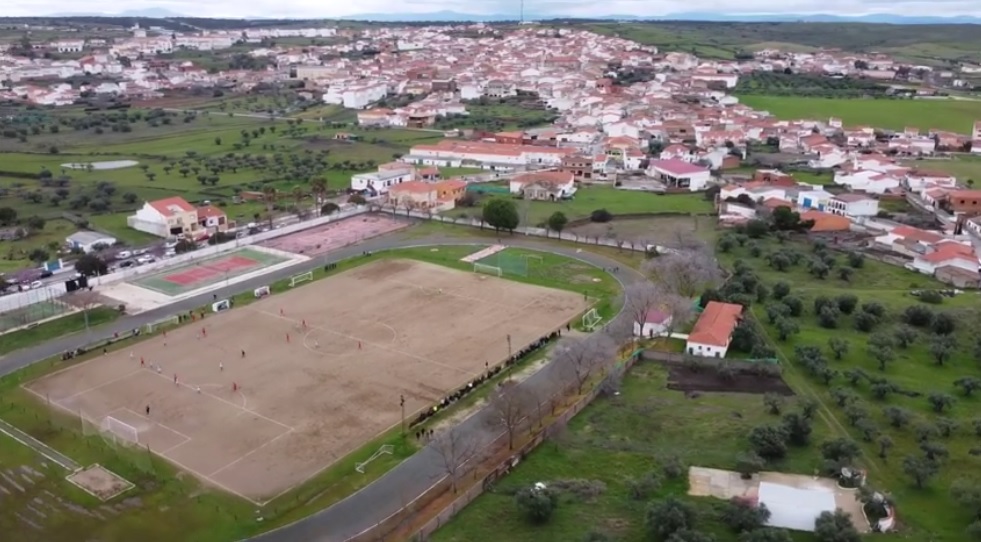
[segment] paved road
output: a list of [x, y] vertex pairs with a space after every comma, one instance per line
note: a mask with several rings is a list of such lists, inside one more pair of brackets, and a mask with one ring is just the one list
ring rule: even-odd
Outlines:
[[[439, 455], [429, 448], [425, 448], [365, 488], [335, 505], [297, 522], [252, 539], [257, 542], [340, 542], [357, 535], [393, 514], [436, 483], [445, 474]], [[95, 338], [105, 337], [152, 322], [164, 317], [204, 305], [212, 300], [212, 291], [170, 306], [127, 317], [93, 331], [90, 338], [80, 334], [59, 338], [33, 348], [17, 351], [0, 358], [0, 375], [9, 373], [37, 361], [83, 345]], [[329, 258], [333, 261], [359, 256], [362, 252], [423, 245], [476, 244], [474, 239], [445, 236], [410, 239], [401, 234], [394, 234], [335, 251]], [[505, 244], [552, 252], [576, 258], [599, 267], [612, 267], [620, 263], [587, 251], [580, 252], [575, 248], [549, 245], [530, 238], [516, 237], [505, 239]], [[323, 265], [323, 258], [306, 262], [218, 290], [219, 297], [230, 296]], [[489, 412], [479, 411], [454, 429], [465, 433], [482, 447], [498, 436], [500, 432], [491, 428]], [[556, 378], [557, 366], [551, 363], [519, 385], [532, 389], [549, 389], [548, 383]], [[647, 279], [633, 269], [622, 268], [617, 278], [624, 285]], [[624, 312], [617, 318], [628, 318]]]

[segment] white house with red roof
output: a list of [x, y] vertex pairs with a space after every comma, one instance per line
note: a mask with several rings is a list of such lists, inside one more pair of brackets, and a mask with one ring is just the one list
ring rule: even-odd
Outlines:
[[951, 267], [974, 273], [979, 273], [979, 260], [974, 248], [968, 244], [963, 244], [953, 240], [945, 240], [933, 246], [931, 251], [925, 254], [916, 256], [911, 265], [917, 271], [929, 275], [934, 275], [938, 269], [945, 267]]
[[883, 194], [890, 191], [893, 191], [901, 186], [902, 182], [901, 176], [872, 170], [858, 170], [850, 171], [846, 170], [836, 171], [834, 181], [837, 184], [846, 186], [853, 190], [858, 190], [876, 194]]
[[647, 175], [662, 181], [670, 188], [679, 188], [694, 191], [705, 190], [711, 179], [711, 171], [707, 168], [677, 159], [653, 160], [648, 164]]
[[711, 301], [699, 316], [686, 342], [686, 352], [694, 356], [723, 358], [726, 354], [731, 341], [732, 334], [740, 320], [743, 309], [742, 305], [721, 302]]
[[205, 232], [199, 221], [197, 209], [181, 197], [177, 196], [148, 202], [133, 215], [127, 217], [127, 225], [134, 229], [160, 237], [169, 237], [181, 235], [185, 235], [196, 238]]
[[511, 178], [509, 182], [509, 189], [512, 194], [520, 194], [523, 198], [531, 200], [546, 200], [553, 201], [570, 198], [575, 192], [574, 173], [566, 171], [544, 171], [521, 174]]

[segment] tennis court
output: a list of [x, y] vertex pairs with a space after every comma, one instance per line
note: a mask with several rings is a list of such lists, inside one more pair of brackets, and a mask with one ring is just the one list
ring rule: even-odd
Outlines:
[[131, 280], [129, 283], [170, 296], [176, 296], [230, 279], [287, 261], [287, 258], [249, 248], [243, 248], [220, 256], [195, 262]]

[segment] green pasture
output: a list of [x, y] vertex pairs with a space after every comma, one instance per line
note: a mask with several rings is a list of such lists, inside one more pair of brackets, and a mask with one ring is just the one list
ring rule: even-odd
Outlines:
[[741, 96], [741, 102], [758, 110], [767, 111], [781, 119], [812, 119], [825, 121], [832, 117], [841, 118], [846, 126], [862, 125], [893, 130], [902, 130], [910, 125], [924, 131], [937, 129], [962, 133], [968, 133], [976, 119], [981, 119], [981, 101], [942, 99], [937, 100], [843, 99], [757, 96]]
[[[798, 393], [812, 395], [821, 402], [823, 415], [839, 434], [847, 434], [862, 444], [865, 452], [862, 461], [871, 485], [892, 495], [903, 518], [903, 535], [910, 539], [930, 539], [940, 542], [965, 541], [965, 530], [970, 521], [968, 511], [953, 502], [947, 490], [954, 481], [975, 476], [975, 459], [971, 452], [978, 443], [972, 423], [977, 417], [977, 399], [960, 394], [953, 382], [962, 377], [981, 377], [976, 358], [978, 293], [967, 292], [936, 305], [924, 303], [908, 293], [913, 289], [941, 289], [947, 287], [927, 276], [869, 259], [846, 280], [840, 279], [837, 269], [850, 266], [844, 254], [833, 252], [836, 262], [826, 279], [820, 279], [807, 272], [813, 248], [805, 242], [750, 241], [719, 256], [721, 261], [730, 268], [738, 260], [751, 268], [768, 288], [781, 281], [791, 285], [791, 295], [803, 300], [804, 314], [792, 319], [800, 330], [780, 342], [777, 326], [771, 324], [766, 310], [769, 302], [753, 304], [751, 311], [754, 318], [766, 331], [784, 363], [785, 377]], [[953, 348], [943, 366], [938, 365], [932, 350], [936, 337], [928, 328], [914, 328], [914, 341], [906, 348], [893, 344], [894, 357], [882, 372], [869, 344], [874, 335], [893, 337], [902, 324], [901, 314], [910, 306], [925, 306], [936, 314], [944, 313], [954, 319]], [[885, 314], [869, 333], [857, 330], [854, 315], [840, 315], [835, 328], [822, 327], [812, 305], [820, 295], [834, 299], [842, 295], [855, 295], [860, 304], [875, 302], [885, 307]], [[933, 434], [927, 439], [944, 447], [950, 455], [941, 462], [939, 475], [929, 480], [922, 489], [917, 489], [901, 465], [906, 456], [921, 456], [918, 431], [929, 430], [944, 419], [955, 426], [949, 437]], [[822, 350], [834, 372], [829, 385], [809, 375], [797, 359], [795, 347], [814, 346]], [[769, 266], [763, 255], [775, 250], [794, 250], [804, 255], [801, 263], [781, 272]], [[883, 413], [887, 407], [900, 407], [911, 413], [912, 421], [901, 430], [889, 425]], [[900, 391], [878, 396], [871, 381], [860, 379], [854, 385], [848, 375], [859, 369], [870, 378], [881, 378]], [[939, 415], [927, 399], [932, 392], [956, 396], [953, 407]], [[848, 341], [848, 352], [838, 361], [827, 346], [832, 338]], [[853, 412], [862, 413], [875, 436], [866, 442], [866, 428], [850, 423]], [[879, 437], [887, 435], [893, 444], [886, 457], [880, 457]], [[835, 394], [843, 392], [853, 398], [846, 408], [839, 406]], [[761, 247], [761, 257], [753, 257], [753, 246]]]
[[[561, 435], [542, 444], [507, 475], [435, 533], [434, 542], [467, 542], [477, 540], [504, 539], [515, 542], [564, 541], [586, 540], [594, 532], [597, 540], [636, 542], [651, 540], [644, 527], [644, 516], [649, 502], [673, 496], [694, 504], [698, 513], [696, 529], [717, 535], [719, 542], [734, 542], [739, 538], [725, 530], [717, 515], [723, 501], [688, 496], [687, 466], [734, 469], [739, 455], [748, 449], [746, 435], [754, 426], [776, 422], [779, 418], [767, 414], [760, 395], [727, 393], [703, 393], [694, 398], [667, 388], [667, 371], [653, 362], [640, 362], [628, 372], [616, 396], [598, 398], [571, 420]], [[540, 482], [552, 487], [572, 481], [598, 489], [590, 496], [563, 491], [554, 516], [547, 523], [535, 525], [520, 516], [514, 503], [513, 491]], [[785, 460], [773, 466], [773, 470], [811, 475], [820, 463], [816, 445], [793, 449]], [[639, 500], [630, 497], [629, 484], [651, 473], [657, 473], [663, 483], [648, 496]], [[660, 475], [664, 464], [679, 459], [686, 471], [676, 480]], [[817, 421], [811, 438], [816, 444], [832, 435], [828, 427]], [[794, 541], [813, 541], [811, 535], [797, 534]], [[786, 401], [787, 411], [793, 409], [794, 400]]]

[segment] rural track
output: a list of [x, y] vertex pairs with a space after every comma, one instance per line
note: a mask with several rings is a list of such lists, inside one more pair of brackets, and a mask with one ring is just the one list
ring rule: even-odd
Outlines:
[[[436, 452], [427, 447], [404, 461], [374, 482], [339, 502], [308, 517], [250, 539], [256, 542], [343, 542], [367, 530], [392, 515], [437, 483], [445, 474], [442, 460]], [[137, 328], [165, 317], [197, 308], [211, 302], [214, 294], [226, 298], [324, 265], [325, 259], [320, 257], [261, 276], [186, 299], [165, 307], [126, 317], [86, 333], [79, 333], [61, 337], [32, 348], [15, 351], [0, 358], [0, 377], [32, 364], [89, 343], [94, 339]], [[463, 245], [487, 245], [489, 240], [445, 235], [411, 238], [402, 232], [372, 239], [334, 251], [327, 259], [334, 261], [358, 257], [365, 251], [378, 252], [386, 250], [422, 246]], [[549, 244], [518, 234], [501, 239], [504, 244], [567, 256], [603, 268], [622, 266], [620, 262], [579, 248], [572, 243], [567, 246]], [[489, 444], [500, 435], [492, 427], [490, 410], [482, 409], [459, 424], [453, 431], [461, 431], [479, 447]], [[532, 389], [557, 377], [557, 367], [550, 363], [518, 385]], [[647, 280], [639, 271], [623, 266], [620, 272], [613, 275], [623, 286]], [[622, 311], [616, 318], [627, 318], [626, 313]]]

